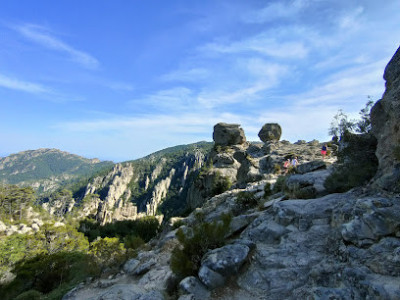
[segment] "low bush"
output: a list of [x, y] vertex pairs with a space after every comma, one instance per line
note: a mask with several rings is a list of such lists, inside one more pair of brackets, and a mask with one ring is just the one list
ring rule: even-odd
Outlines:
[[125, 237], [123, 241], [125, 246], [125, 248], [130, 249], [137, 249], [143, 246], [144, 246], [145, 243], [142, 238], [139, 237], [134, 235], [129, 235]]
[[113, 267], [118, 266], [124, 262], [126, 256], [126, 250], [123, 244], [119, 240], [118, 238], [110, 238], [106, 237], [104, 238], [99, 238], [90, 244], [89, 250], [89, 254], [93, 257], [99, 267], [103, 270], [109, 267]]
[[290, 187], [286, 187], [284, 190], [286, 196], [290, 199], [311, 199], [316, 197], [317, 193], [316, 189], [312, 186], [305, 186], [301, 187], [297, 185]]
[[279, 176], [276, 181], [273, 187], [272, 192], [274, 193], [278, 193], [283, 191], [284, 189], [287, 177], [288, 176]]
[[399, 146], [395, 146], [393, 150], [393, 154], [396, 161], [397, 160], [399, 163], [400, 161], [400, 146], [398, 145]]
[[282, 170], [280, 165], [279, 164], [275, 164], [274, 167], [274, 173], [277, 174], [281, 173]]
[[273, 191], [272, 193], [271, 184], [268, 182], [266, 182], [264, 188], [264, 197], [265, 199], [272, 195]]
[[209, 249], [213, 249], [221, 247], [225, 244], [225, 236], [229, 231], [229, 227], [232, 217], [231, 215], [222, 215], [220, 221], [216, 221], [209, 223], [205, 222], [201, 222], [194, 226], [190, 232], [185, 232], [181, 229], [178, 230], [176, 234], [177, 238], [181, 245], [174, 248], [172, 252], [170, 263], [171, 269], [178, 279], [177, 282], [178, 282], [185, 277], [197, 274], [201, 264], [201, 260], [204, 255]]
[[[17, 276], [12, 282], [0, 288], [0, 293], [2, 296], [2, 300], [15, 299], [41, 299], [42, 294], [46, 295], [46, 299], [61, 299], [62, 295], [69, 289], [89, 276], [95, 276], [99, 274], [95, 264], [89, 255], [78, 252], [60, 252], [53, 254], [41, 254], [31, 259], [18, 262], [12, 272]], [[59, 298], [54, 296], [59, 294]]]
[[220, 194], [230, 189], [232, 185], [232, 183], [229, 177], [224, 176], [218, 171], [217, 171], [214, 176], [213, 180], [212, 191], [212, 196]]
[[248, 192], [242, 191], [237, 194], [237, 197], [235, 202], [238, 210], [241, 211], [256, 207], [258, 204], [258, 202], [255, 196], [255, 192]]
[[325, 181], [324, 185], [328, 192], [332, 193], [337, 192], [345, 192], [357, 186], [367, 183], [376, 173], [378, 165], [378, 161], [375, 155], [377, 140], [370, 134], [353, 134], [346, 132], [340, 142], [342, 147], [338, 153], [338, 162], [334, 171]]
[[156, 236], [160, 228], [160, 225], [158, 219], [152, 216], [149, 216], [135, 220], [131, 220], [119, 221], [101, 226], [99, 223], [92, 219], [85, 219], [80, 222], [79, 231], [83, 232], [88, 238], [90, 243], [98, 237], [119, 237], [122, 241], [126, 237], [131, 235], [139, 237], [145, 242], [147, 242], [151, 239]]
[[43, 294], [35, 290], [30, 290], [25, 292], [24, 292], [19, 295], [14, 299], [16, 300], [40, 300], [42, 298]]
[[178, 221], [174, 222], [172, 227], [174, 228], [172, 229], [176, 229], [180, 227], [185, 224], [183, 220], [176, 220]]

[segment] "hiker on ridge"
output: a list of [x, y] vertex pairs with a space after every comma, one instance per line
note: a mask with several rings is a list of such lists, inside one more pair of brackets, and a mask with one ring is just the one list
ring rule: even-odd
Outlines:
[[321, 153], [323, 157], [323, 161], [324, 160], [327, 153], [327, 146], [328, 145], [324, 144], [321, 149]]

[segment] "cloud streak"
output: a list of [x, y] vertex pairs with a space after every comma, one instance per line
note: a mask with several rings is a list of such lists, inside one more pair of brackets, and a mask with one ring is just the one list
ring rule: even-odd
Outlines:
[[273, 2], [261, 9], [253, 11], [244, 15], [242, 19], [245, 23], [256, 24], [261, 24], [279, 19], [280, 20], [294, 17], [299, 14], [301, 10], [306, 4], [306, 0], [297, 0], [290, 4], [281, 2]]
[[15, 78], [8, 77], [4, 75], [0, 74], [0, 87], [1, 87], [13, 90], [21, 91], [34, 94], [46, 94], [51, 92], [51, 90], [39, 84], [20, 80]]
[[280, 59], [302, 59], [308, 55], [308, 50], [302, 41], [278, 41], [277, 39], [270, 36], [266, 32], [261, 34], [257, 35], [250, 38], [235, 42], [227, 43], [210, 43], [200, 48], [201, 53], [204, 51], [209, 53], [223, 54], [254, 53]]
[[20, 25], [11, 27], [26, 38], [44, 47], [49, 49], [58, 51], [66, 54], [74, 61], [86, 68], [91, 69], [96, 69], [100, 66], [98, 60], [89, 54], [85, 52], [78, 50], [59, 39], [50, 34], [48, 29], [44, 27], [30, 24]]

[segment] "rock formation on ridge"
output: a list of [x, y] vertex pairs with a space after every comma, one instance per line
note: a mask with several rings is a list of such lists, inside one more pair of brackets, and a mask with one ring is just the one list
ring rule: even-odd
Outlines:
[[386, 89], [382, 99], [375, 104], [371, 111], [371, 115], [372, 131], [378, 141], [376, 155], [379, 161], [379, 167], [376, 179], [376, 184], [384, 189], [400, 192], [400, 47], [394, 55], [385, 69], [384, 78], [386, 81]]
[[214, 127], [214, 129], [213, 138], [216, 145], [225, 146], [233, 145], [242, 144], [246, 142], [246, 140], [243, 129], [237, 124], [218, 123]]
[[276, 123], [268, 123], [263, 126], [258, 135], [261, 140], [265, 143], [269, 141], [279, 141], [280, 138], [282, 133], [282, 130], [280, 125]]

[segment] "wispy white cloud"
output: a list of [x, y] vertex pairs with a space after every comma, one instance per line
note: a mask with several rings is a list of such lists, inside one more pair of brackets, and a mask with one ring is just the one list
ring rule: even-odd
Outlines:
[[22, 91], [35, 94], [44, 94], [49, 93], [52, 91], [50, 89], [40, 84], [30, 82], [21, 80], [19, 79], [13, 78], [0, 74], [0, 87], [1, 87], [14, 90]]
[[262, 9], [258, 9], [245, 14], [242, 19], [245, 23], [253, 23], [260, 24], [273, 21], [279, 19], [283, 19], [292, 18], [296, 16], [306, 5], [308, 1], [302, 0], [296, 0], [291, 3], [288, 3], [284, 1], [274, 2], [270, 3]]
[[254, 59], [245, 60], [240, 63], [243, 71], [250, 80], [251, 81], [243, 83], [235, 88], [228, 91], [221, 89], [204, 89], [198, 96], [198, 101], [201, 106], [211, 109], [229, 104], [241, 103], [243, 104], [263, 99], [261, 94], [275, 87], [281, 82], [288, 72], [289, 68], [284, 65], [269, 63], [261, 59], [253, 58]]
[[347, 30], [356, 30], [360, 28], [360, 17], [364, 11], [364, 7], [360, 6], [358, 7], [352, 11], [343, 15], [339, 16], [338, 23], [340, 28]]
[[261, 34], [239, 41], [228, 43], [210, 43], [200, 48], [200, 51], [204, 51], [208, 53], [231, 54], [244, 53], [249, 52], [281, 59], [299, 59], [306, 57], [308, 54], [307, 46], [301, 41], [279, 41], [274, 37], [272, 37], [266, 33], [261, 33]]
[[320, 85], [315, 87], [303, 94], [298, 94], [288, 97], [296, 100], [296, 104], [299, 106], [305, 106], [317, 104], [335, 105], [339, 108], [350, 107], [354, 107], [354, 104], [358, 105], [361, 102], [365, 101], [366, 97], [369, 95], [378, 100], [384, 88], [384, 83], [383, 79], [379, 80], [379, 78], [382, 78], [383, 71], [386, 61], [381, 60], [377, 62], [352, 67], [331, 75], [324, 80], [320, 82]]
[[145, 105], [149, 107], [153, 111], [167, 111], [170, 113], [190, 109], [194, 103], [195, 99], [195, 95], [193, 91], [187, 87], [181, 86], [178, 86], [163, 90], [160, 90], [137, 99], [132, 100], [129, 102], [132, 107], [135, 107], [139, 105]]
[[91, 55], [85, 52], [78, 50], [64, 42], [58, 38], [52, 35], [46, 27], [30, 24], [23, 24], [25, 25], [13, 26], [11, 27], [19, 33], [30, 40], [46, 48], [58, 51], [65, 53], [74, 61], [87, 68], [91, 69], [95, 69], [99, 67], [99, 61]]
[[173, 81], [192, 82], [197, 82], [204, 79], [208, 78], [209, 75], [210, 77], [210, 71], [205, 68], [197, 67], [199, 68], [181, 69], [162, 75], [161, 79], [165, 81]]

